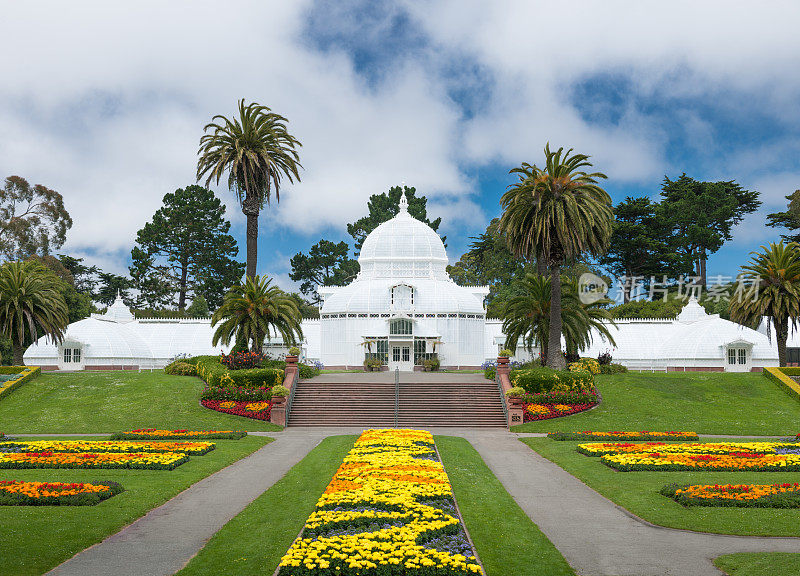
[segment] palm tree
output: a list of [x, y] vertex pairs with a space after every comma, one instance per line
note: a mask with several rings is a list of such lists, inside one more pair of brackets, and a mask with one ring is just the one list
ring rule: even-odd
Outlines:
[[731, 320], [755, 328], [766, 318], [768, 334], [771, 338], [771, 326], [774, 324], [780, 366], [786, 366], [786, 344], [789, 326], [796, 327], [798, 317], [800, 313], [800, 245], [791, 241], [788, 245], [771, 243], [769, 247], [761, 246], [761, 252], [752, 252], [753, 257], [748, 265], [742, 267], [739, 286], [752, 286], [751, 290], [737, 290], [730, 299], [729, 307]]
[[287, 119], [271, 111], [268, 107], [253, 103], [246, 105], [243, 98], [239, 103], [239, 117], [231, 120], [221, 115], [214, 116], [211, 123], [205, 126], [198, 153], [197, 180], [206, 177], [206, 188], [213, 180], [218, 184], [226, 171], [228, 175], [228, 187], [235, 192], [247, 221], [247, 254], [246, 275], [251, 278], [256, 275], [257, 253], [258, 219], [261, 208], [270, 203], [272, 192], [279, 203], [280, 185], [284, 176], [292, 183], [300, 180], [298, 169], [302, 168], [296, 148], [303, 145], [287, 131]]
[[212, 345], [216, 346], [220, 341], [227, 346], [232, 340], [247, 343], [252, 351], [261, 351], [265, 338], [269, 340], [273, 330], [281, 335], [285, 344], [289, 346], [296, 344], [303, 336], [301, 326], [302, 318], [298, 307], [292, 297], [275, 286], [271, 286], [271, 280], [265, 276], [246, 277], [244, 284], [234, 287], [225, 297], [222, 305], [212, 315], [212, 327], [220, 323], [213, 336]]
[[[503, 318], [503, 331], [506, 336], [506, 348], [515, 350], [520, 339], [529, 352], [538, 344], [545, 359], [549, 355], [551, 283], [550, 278], [528, 273], [520, 283], [523, 294], [511, 298], [504, 307]], [[596, 331], [614, 345], [614, 340], [609, 330], [609, 325], [615, 325], [610, 312], [602, 306], [611, 301], [602, 300], [589, 304], [583, 304], [579, 299], [576, 282], [562, 277], [562, 299], [561, 316], [565, 341], [569, 352], [583, 350], [591, 344], [592, 330]], [[555, 347], [560, 351], [560, 345]]]
[[24, 262], [14, 261], [3, 264], [0, 268], [0, 332], [12, 341], [13, 358], [15, 365], [24, 365], [23, 356], [25, 343], [34, 341], [43, 335], [47, 335], [57, 342], [61, 342], [69, 322], [67, 308], [63, 297], [59, 290], [59, 280], [56, 276], [37, 261], [30, 260]]
[[[583, 169], [592, 166], [587, 156], [561, 148], [552, 153], [548, 145], [544, 148], [546, 163], [544, 169], [525, 163], [509, 172], [519, 176], [518, 182], [510, 186], [501, 199], [503, 211], [498, 228], [506, 238], [512, 251], [519, 256], [541, 258], [547, 260], [551, 278], [560, 278], [561, 268], [566, 261], [576, 259], [583, 254], [600, 255], [606, 250], [611, 236], [613, 216], [611, 198], [598, 184], [598, 180], [607, 177], [601, 173], [588, 173]], [[551, 282], [551, 303], [548, 342], [560, 342], [562, 332], [561, 309], [561, 282]], [[565, 364], [559, 345], [548, 347], [547, 365], [561, 370]]]

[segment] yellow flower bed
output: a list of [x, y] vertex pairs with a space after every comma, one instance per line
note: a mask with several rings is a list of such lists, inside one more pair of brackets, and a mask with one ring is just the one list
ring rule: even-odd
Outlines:
[[[366, 430], [348, 454], [307, 521], [302, 533], [281, 560], [279, 574], [285, 576], [334, 574], [346, 576], [423, 574], [429, 576], [483, 573], [464, 535], [459, 519], [449, 512], [454, 503], [448, 478], [436, 455], [432, 434], [424, 430]], [[443, 550], [437, 538], [463, 538], [462, 544], [470, 548], [469, 555]], [[432, 505], [433, 502], [445, 502], [442, 506]]]
[[0, 469], [51, 468], [101, 468], [160, 469], [171, 470], [187, 461], [189, 457], [183, 453], [75, 453], [44, 452], [0, 453]]
[[81, 440], [40, 440], [38, 441], [0, 441], [0, 452], [61, 452], [128, 453], [134, 452], [151, 453], [181, 452], [187, 454], [202, 455], [207, 453], [215, 448], [215, 444], [210, 442], [133, 441], [103, 441]]
[[724, 442], [702, 443], [677, 443], [669, 444], [661, 442], [647, 442], [638, 444], [628, 443], [590, 443], [578, 445], [577, 451], [590, 456], [602, 456], [608, 454], [626, 454], [657, 452], [665, 454], [672, 453], [713, 454], [751, 453], [776, 454], [782, 451], [800, 451], [800, 444], [796, 443], [776, 442]]
[[687, 471], [702, 470], [725, 471], [800, 471], [800, 454], [771, 454], [749, 453], [719, 454], [696, 454], [684, 452], [674, 453], [651, 452], [646, 453], [608, 454], [601, 457], [601, 462], [619, 471]]
[[[23, 384], [33, 379], [41, 373], [40, 367], [33, 366], [29, 367], [22, 366], [20, 367], [2, 367], [9, 370], [15, 370], [11, 374], [18, 374], [18, 377], [0, 384], [0, 398], [9, 393]], [[2, 371], [5, 374], [10, 372]], [[18, 368], [19, 372], [16, 371]]]

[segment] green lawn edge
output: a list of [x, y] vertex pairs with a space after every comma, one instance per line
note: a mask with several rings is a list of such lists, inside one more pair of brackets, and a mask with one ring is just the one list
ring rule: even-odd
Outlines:
[[177, 574], [181, 576], [243, 576], [270, 575], [299, 533], [320, 497], [358, 436], [347, 436], [327, 437], [280, 480], [255, 500], [217, 532], [192, 560]]
[[83, 550], [101, 541], [167, 501], [197, 482], [245, 457], [271, 442], [273, 438], [250, 436], [237, 440], [216, 440], [216, 449], [202, 456], [191, 456], [189, 461], [173, 470], [126, 470], [20, 469], [0, 470], [0, 480], [83, 482], [110, 480], [118, 482], [125, 488], [124, 492], [93, 506], [0, 506], [0, 549], [14, 552], [2, 555], [3, 560], [0, 564], [0, 576], [36, 576], [44, 573]]
[[473, 446], [463, 437], [436, 436], [435, 440], [465, 524], [488, 576], [551, 576], [572, 575], [576, 574], [557, 549], [518, 505], [485, 463]]
[[762, 553], [739, 553], [720, 556], [713, 561], [714, 565], [730, 576], [774, 576], [778, 574], [782, 576], [800, 576], [800, 554], [796, 553], [764, 552]]
[[633, 514], [653, 524], [673, 528], [712, 533], [757, 536], [800, 536], [800, 509], [709, 507], [701, 506], [685, 507], [658, 492], [665, 484], [734, 484], [749, 483], [766, 484], [798, 481], [796, 472], [665, 472], [618, 472], [601, 463], [600, 458], [585, 456], [575, 451], [578, 441], [554, 441], [547, 438], [519, 438], [536, 452], [562, 468], [602, 495]]
[[596, 376], [596, 385], [603, 398], [601, 405], [588, 411], [564, 417], [525, 423], [512, 428], [512, 432], [573, 432], [587, 430], [609, 431], [614, 430], [673, 430], [692, 431], [703, 434], [772, 435], [795, 436], [800, 430], [800, 403], [760, 373], [704, 373], [692, 372], [642, 373], [630, 372], [622, 374]]
[[215, 411], [200, 405], [200, 395], [205, 385], [199, 378], [167, 375], [161, 370], [149, 372], [118, 371], [114, 372], [45, 373], [0, 400], [0, 432], [11, 433], [57, 434], [78, 433], [115, 433], [139, 428], [244, 430], [249, 431], [280, 431], [281, 427], [262, 421]]

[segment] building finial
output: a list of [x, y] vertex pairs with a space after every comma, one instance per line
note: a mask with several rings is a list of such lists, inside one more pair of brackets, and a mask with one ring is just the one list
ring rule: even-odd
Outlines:
[[401, 213], [405, 213], [408, 212], [408, 202], [406, 197], [405, 188], [402, 193], [399, 205], [400, 211]]

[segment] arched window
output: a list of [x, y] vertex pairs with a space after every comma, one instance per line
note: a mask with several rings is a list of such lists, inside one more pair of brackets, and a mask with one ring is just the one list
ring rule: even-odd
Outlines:
[[390, 321], [390, 335], [411, 335], [413, 330], [412, 320], [407, 319], [395, 319]]
[[414, 292], [413, 287], [403, 284], [392, 287], [391, 292], [391, 305], [394, 310], [410, 310], [414, 305]]

